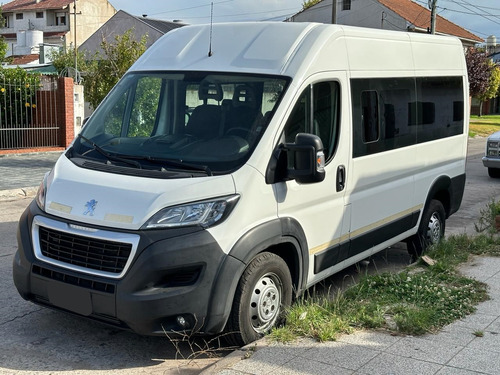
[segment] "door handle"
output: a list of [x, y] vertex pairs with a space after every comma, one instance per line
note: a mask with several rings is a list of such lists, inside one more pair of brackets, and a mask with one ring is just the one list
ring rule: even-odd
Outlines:
[[346, 173], [344, 164], [337, 167], [336, 187], [336, 191], [339, 192], [345, 189], [345, 181]]

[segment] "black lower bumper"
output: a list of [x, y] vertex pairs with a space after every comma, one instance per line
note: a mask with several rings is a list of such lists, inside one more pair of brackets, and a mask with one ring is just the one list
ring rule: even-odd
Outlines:
[[[166, 331], [192, 330], [203, 331], [203, 325], [207, 317], [209, 304], [221, 264], [233, 264], [225, 261], [226, 256], [213, 238], [207, 231], [197, 228], [177, 230], [143, 231], [133, 232], [140, 235], [139, 246], [132, 264], [122, 279], [112, 279], [79, 272], [43, 262], [36, 258], [33, 250], [31, 225], [35, 215], [44, 215], [33, 202], [21, 217], [18, 229], [18, 250], [14, 258], [13, 271], [14, 282], [22, 297], [39, 304], [73, 313], [145, 335], [161, 335]], [[211, 317], [212, 326], [223, 327], [225, 322], [214, 322]]]

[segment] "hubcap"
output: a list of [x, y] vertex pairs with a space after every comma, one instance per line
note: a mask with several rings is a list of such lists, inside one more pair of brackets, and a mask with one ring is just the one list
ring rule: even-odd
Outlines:
[[281, 287], [278, 276], [273, 273], [269, 273], [262, 276], [256, 284], [252, 292], [250, 307], [250, 310], [252, 325], [255, 331], [259, 333], [264, 333], [273, 326], [279, 314], [281, 302]]
[[441, 238], [442, 234], [442, 231], [441, 222], [437, 213], [433, 213], [431, 216], [428, 226], [427, 235], [427, 237], [431, 244], [435, 244], [439, 242]]

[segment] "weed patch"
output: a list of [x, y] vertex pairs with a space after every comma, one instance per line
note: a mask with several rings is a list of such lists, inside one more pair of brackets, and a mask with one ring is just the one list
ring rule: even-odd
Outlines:
[[475, 311], [475, 306], [488, 298], [485, 285], [475, 280], [460, 275], [456, 270], [459, 264], [466, 262], [472, 254], [479, 255], [500, 255], [500, 238], [496, 236], [479, 235], [475, 237], [462, 235], [450, 237], [429, 250], [428, 254], [435, 262], [430, 266], [421, 261], [400, 273], [387, 273], [365, 276], [360, 281], [343, 292], [338, 292], [333, 299], [323, 297], [307, 296], [302, 298], [293, 305], [288, 313], [286, 326], [271, 331], [271, 339], [287, 342], [302, 336], [311, 337], [320, 341], [335, 340], [340, 334], [349, 333], [356, 328], [375, 329], [385, 329], [397, 333], [417, 335], [435, 331], [450, 323]]

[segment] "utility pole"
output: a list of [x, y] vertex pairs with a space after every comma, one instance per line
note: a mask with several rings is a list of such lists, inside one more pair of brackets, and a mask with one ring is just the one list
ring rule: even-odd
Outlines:
[[74, 17], [74, 62], [75, 74], [74, 79], [75, 83], [78, 83], [77, 72], [78, 72], [77, 57], [77, 14], [81, 14], [81, 12], [77, 12], [76, 1], [78, 0], [74, 0], [74, 9], [73, 13]]
[[431, 34], [435, 34], [436, 28], [436, 16], [437, 0], [428, 0], [428, 5], [431, 10], [431, 27], [430, 32]]
[[336, 22], [337, 16], [336, 18], [337, 12], [337, 0], [332, 0], [332, 24], [336, 24]]

